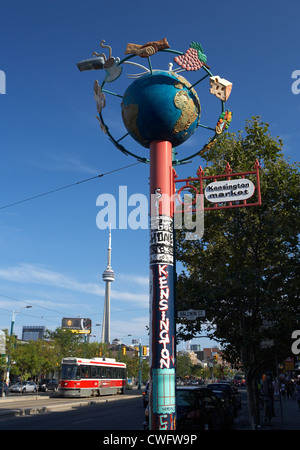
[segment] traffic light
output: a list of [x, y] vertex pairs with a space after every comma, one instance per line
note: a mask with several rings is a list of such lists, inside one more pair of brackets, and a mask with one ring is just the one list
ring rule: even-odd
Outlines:
[[125, 356], [126, 354], [126, 348], [124, 345], [122, 348], [122, 355]]
[[147, 356], [147, 347], [145, 346], [143, 346], [143, 351], [142, 352], [143, 356]]
[[214, 356], [214, 363], [217, 363], [218, 357], [216, 353]]

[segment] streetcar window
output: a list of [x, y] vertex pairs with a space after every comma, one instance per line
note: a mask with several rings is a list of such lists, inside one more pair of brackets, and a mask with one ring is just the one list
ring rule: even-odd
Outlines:
[[83, 365], [79, 367], [81, 367], [81, 378], [90, 378], [90, 366], [87, 366]]
[[97, 374], [98, 370], [97, 372], [98, 367], [94, 366], [92, 366], [91, 369], [91, 378], [98, 378], [98, 372]]
[[61, 379], [66, 380], [80, 379], [80, 367], [74, 364], [62, 364]]

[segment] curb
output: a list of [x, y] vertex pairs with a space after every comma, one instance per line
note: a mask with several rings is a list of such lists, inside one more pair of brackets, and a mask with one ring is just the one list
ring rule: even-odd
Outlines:
[[[126, 395], [119, 398], [108, 396], [97, 399], [89, 400], [85, 401], [82, 399], [77, 402], [69, 402], [58, 404], [60, 403], [46, 406], [35, 406], [23, 408], [5, 409], [0, 410], [0, 418], [7, 416], [25, 416], [37, 414], [43, 414], [53, 412], [65, 411], [80, 407], [88, 407], [96, 405], [100, 403], [106, 403], [114, 401], [119, 401], [142, 397], [142, 395]], [[11, 401], [15, 401], [15, 399], [8, 399]], [[28, 400], [28, 398], [26, 399], [23, 400]]]

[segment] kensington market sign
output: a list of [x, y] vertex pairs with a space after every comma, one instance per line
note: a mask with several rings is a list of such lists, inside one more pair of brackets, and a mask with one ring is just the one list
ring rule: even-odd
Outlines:
[[238, 201], [245, 200], [253, 196], [255, 191], [255, 187], [251, 180], [245, 179], [240, 179], [236, 180], [227, 181], [229, 180], [219, 181], [213, 182], [207, 185], [205, 189], [205, 196], [207, 200], [214, 203]]

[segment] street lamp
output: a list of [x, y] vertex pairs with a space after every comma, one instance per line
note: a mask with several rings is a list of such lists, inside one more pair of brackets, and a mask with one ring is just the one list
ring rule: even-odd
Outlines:
[[6, 383], [9, 384], [10, 370], [10, 365], [11, 367], [10, 360], [11, 342], [11, 341], [13, 334], [13, 330], [16, 317], [19, 312], [23, 309], [28, 309], [33, 307], [31, 305], [27, 305], [19, 310], [20, 311], [13, 311], [13, 314], [11, 324], [10, 335], [9, 348], [7, 362], [7, 368]]

